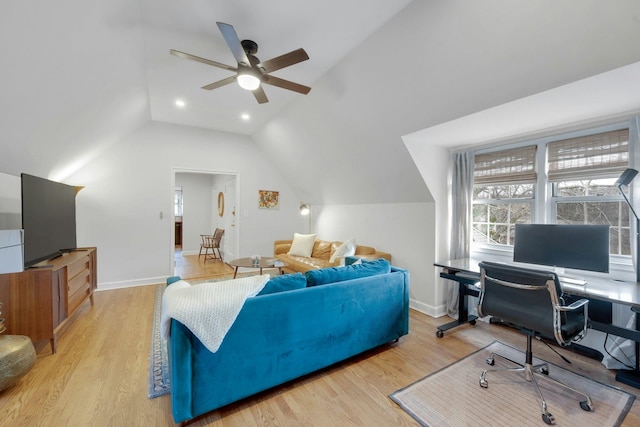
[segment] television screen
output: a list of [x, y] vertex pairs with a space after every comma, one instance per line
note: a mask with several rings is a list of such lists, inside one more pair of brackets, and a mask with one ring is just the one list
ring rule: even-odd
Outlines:
[[76, 249], [76, 223], [75, 200], [75, 187], [22, 173], [21, 177], [22, 209], [22, 227], [24, 231], [24, 252], [25, 268], [45, 260], [58, 256], [64, 251]]
[[552, 224], [516, 224], [515, 229], [514, 254], [514, 261], [526, 263], [606, 273], [609, 273], [609, 225], [574, 225]]

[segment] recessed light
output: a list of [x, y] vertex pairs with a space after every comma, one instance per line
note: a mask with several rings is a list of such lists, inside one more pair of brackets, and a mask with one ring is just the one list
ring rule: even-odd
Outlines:
[[242, 120], [246, 121], [250, 120], [251, 116], [247, 113], [242, 113], [241, 116]]
[[187, 105], [186, 104], [183, 100], [179, 99], [178, 98], [175, 102], [175, 105], [180, 108], [183, 108]]

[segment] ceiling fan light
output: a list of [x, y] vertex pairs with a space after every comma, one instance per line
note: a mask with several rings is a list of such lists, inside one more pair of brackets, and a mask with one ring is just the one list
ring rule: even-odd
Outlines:
[[260, 86], [260, 81], [257, 77], [252, 74], [246, 73], [238, 74], [237, 79], [238, 85], [243, 89], [252, 91], [256, 89]]

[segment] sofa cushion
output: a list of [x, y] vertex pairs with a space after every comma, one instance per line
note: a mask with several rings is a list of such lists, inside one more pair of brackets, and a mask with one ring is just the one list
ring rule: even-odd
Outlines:
[[357, 245], [355, 255], [372, 255], [376, 253], [376, 252], [375, 248], [368, 246]]
[[319, 239], [315, 241], [313, 250], [311, 256], [312, 258], [316, 258], [320, 259], [329, 260], [331, 252], [332, 242]]
[[351, 239], [346, 241], [336, 248], [335, 252], [331, 256], [329, 260], [330, 263], [334, 263], [336, 259], [355, 255], [356, 246], [355, 239]]
[[382, 258], [375, 261], [368, 261], [364, 260], [361, 264], [350, 265], [342, 267], [333, 267], [316, 270], [312, 270], [305, 272], [308, 287], [321, 285], [338, 282], [381, 274], [385, 274], [390, 272], [390, 263], [385, 259]]
[[289, 255], [293, 255], [307, 257], [311, 256], [316, 238], [316, 234], [305, 234], [294, 233], [294, 238], [288, 253]]
[[287, 254], [279, 254], [275, 257], [287, 265], [281, 269], [286, 272], [299, 272], [303, 273], [309, 270], [313, 270], [322, 268], [329, 267], [328, 260], [324, 259], [309, 257], [292, 256]]
[[302, 288], [306, 287], [306, 277], [301, 273], [297, 273], [293, 274], [286, 274], [272, 277], [266, 284], [263, 289], [259, 292], [257, 296], [281, 292]]

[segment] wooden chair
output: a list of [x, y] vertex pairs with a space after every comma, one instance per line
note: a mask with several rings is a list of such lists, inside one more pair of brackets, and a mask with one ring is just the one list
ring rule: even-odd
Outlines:
[[[202, 254], [204, 249], [204, 262], [206, 262], [207, 258], [212, 259], [223, 259], [220, 250], [220, 246], [221, 240], [224, 234], [224, 229], [216, 228], [213, 235], [201, 235], [202, 242], [200, 248], [199, 255], [199, 259]], [[212, 251], [213, 256], [208, 255], [208, 250]], [[216, 257], [216, 248], [218, 252]]]

